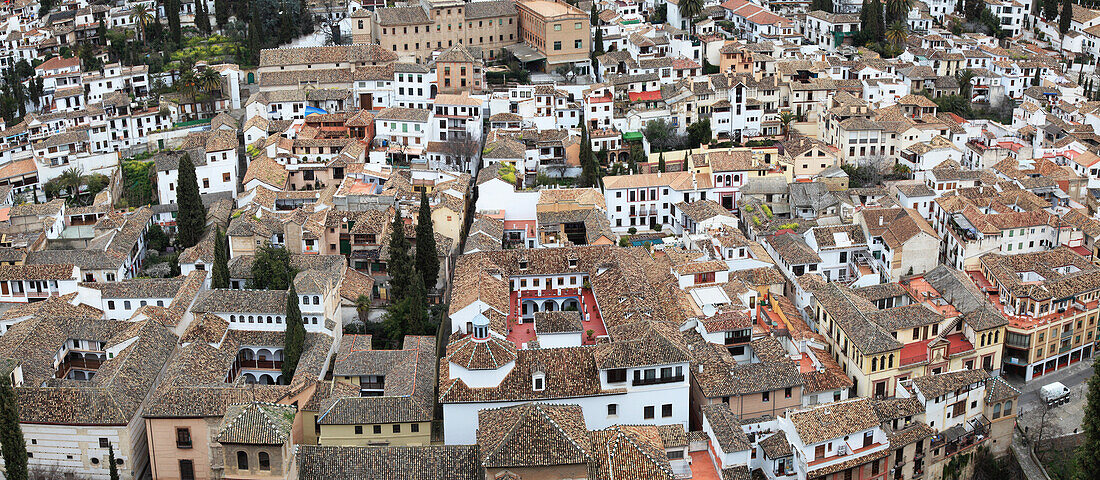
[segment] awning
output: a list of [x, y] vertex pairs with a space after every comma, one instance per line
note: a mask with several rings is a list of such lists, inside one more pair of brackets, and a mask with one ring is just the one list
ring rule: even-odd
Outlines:
[[524, 43], [519, 43], [503, 47], [517, 57], [520, 62], [527, 63], [543, 60], [545, 60], [547, 57], [536, 50], [532, 47]]
[[626, 132], [622, 135], [624, 140], [629, 141], [638, 141], [643, 139], [643, 134], [640, 132]]

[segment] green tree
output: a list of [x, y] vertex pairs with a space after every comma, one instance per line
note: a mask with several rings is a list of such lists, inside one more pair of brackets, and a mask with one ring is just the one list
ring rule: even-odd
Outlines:
[[195, 0], [195, 18], [194, 23], [199, 31], [204, 34], [209, 34], [211, 30], [208, 8], [205, 0]]
[[[150, 9], [145, 5], [141, 4], [136, 4], [131, 8], [130, 19], [138, 28], [143, 44], [148, 45], [147, 30], [148, 25], [151, 23], [154, 15]], [[106, 38], [106, 32], [104, 32], [104, 41]]]
[[180, 22], [180, 0], [168, 0], [166, 7], [166, 15], [168, 19], [171, 40], [174, 48], [180, 48], [182, 44], [182, 30]]
[[640, 143], [633, 143], [631, 147], [628, 166], [631, 174], [636, 173], [639, 165], [645, 163], [647, 160], [646, 155], [642, 146]]
[[712, 133], [709, 119], [704, 119], [688, 124], [687, 131], [688, 141], [689, 147], [695, 147], [701, 145], [709, 144], [712, 139]]
[[1076, 451], [1076, 470], [1073, 480], [1090, 480], [1095, 478], [1095, 474], [1100, 471], [1100, 356], [1093, 360], [1093, 374], [1089, 379], [1087, 383], [1086, 403], [1084, 407], [1084, 417], [1082, 423], [1083, 442], [1078, 447]]
[[966, 69], [956, 74], [956, 78], [960, 88], [960, 95], [969, 102], [971, 98], [972, 80], [976, 74], [970, 69]]
[[110, 480], [120, 480], [119, 472], [117, 466], [117, 462], [113, 448], [113, 444], [109, 443], [108, 447], [109, 449], [108, 455], [109, 469], [109, 476]]
[[582, 187], [594, 187], [598, 186], [598, 182], [594, 154], [591, 143], [586, 124], [582, 123], [581, 128], [580, 151], [579, 160], [582, 170], [578, 185]]
[[1058, 8], [1059, 4], [1057, 0], [1044, 0], [1042, 13], [1043, 18], [1047, 20], [1053, 20], [1058, 14]]
[[663, 152], [661, 152], [660, 154], [659, 152], [658, 165], [658, 171], [662, 173], [666, 172], [666, 165], [665, 161], [663, 157]]
[[304, 348], [305, 332], [299, 305], [299, 299], [292, 282], [287, 293], [286, 315], [284, 343], [284, 353], [282, 367], [282, 382], [288, 385], [293, 377], [297, 365]]
[[161, 253], [165, 252], [169, 244], [168, 238], [164, 231], [159, 224], [153, 223], [148, 230], [146, 234], [146, 244], [150, 249], [155, 250]]
[[792, 112], [788, 111], [783, 111], [780, 115], [781, 128], [785, 139], [790, 139], [790, 126], [792, 122], [797, 118]]
[[885, 38], [898, 48], [902, 48], [907, 40], [908, 36], [908, 27], [903, 21], [898, 21], [892, 23], [887, 31], [886, 30]]
[[413, 277], [417, 276], [409, 252], [410, 245], [405, 234], [404, 222], [399, 208], [395, 207], [394, 216], [391, 225], [391, 234], [388, 246], [389, 256], [386, 267], [390, 277], [388, 291], [390, 303], [398, 302], [406, 297], [410, 291], [413, 281]]
[[25, 441], [20, 424], [17, 399], [8, 375], [0, 375], [0, 451], [5, 463], [5, 479], [10, 480], [28, 480], [28, 457]]
[[421, 199], [416, 228], [415, 255], [416, 268], [426, 289], [434, 288], [438, 280], [439, 261], [436, 243], [434, 235], [434, 226], [427, 195], [421, 191]]
[[223, 230], [219, 227], [216, 234], [215, 241], [214, 263], [212, 271], [212, 288], [221, 288], [226, 289], [230, 287], [228, 263], [228, 248], [227, 237]]
[[1058, 24], [1059, 32], [1064, 36], [1070, 29], [1072, 18], [1072, 6], [1073, 4], [1072, 0], [1063, 0], [1061, 13], [1058, 20]]
[[602, 54], [604, 50], [603, 47], [603, 36], [602, 29], [596, 27], [593, 43], [593, 53]]
[[223, 29], [228, 23], [230, 15], [231, 0], [214, 0], [214, 14], [216, 23], [219, 29]]
[[249, 283], [249, 288], [257, 289], [284, 290], [289, 288], [296, 273], [290, 264], [290, 253], [284, 248], [266, 243], [256, 251], [251, 270], [252, 278]]
[[694, 19], [702, 13], [704, 6], [704, 0], [681, 0], [678, 6], [678, 8], [681, 18], [689, 22], [689, 29], [690, 33], [694, 33]]
[[593, 2], [590, 12], [590, 22], [592, 26], [599, 26], [599, 16], [596, 4], [596, 2]]
[[913, 0], [886, 0], [885, 9], [885, 25], [891, 25], [897, 22], [907, 23], [908, 14], [913, 5]]
[[184, 248], [188, 248], [197, 244], [201, 239], [204, 233], [206, 220], [206, 215], [199, 191], [194, 164], [186, 152], [180, 160], [178, 165], [177, 196], [176, 202], [178, 206], [177, 222], [179, 243]]

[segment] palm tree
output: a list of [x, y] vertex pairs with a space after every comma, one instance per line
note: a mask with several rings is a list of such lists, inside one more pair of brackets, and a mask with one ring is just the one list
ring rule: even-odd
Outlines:
[[796, 115], [789, 111], [785, 111], [780, 114], [780, 120], [782, 127], [782, 131], [785, 139], [789, 139], [790, 135], [790, 124], [796, 119]]
[[694, 18], [701, 14], [703, 10], [703, 0], [681, 0], [678, 6], [678, 8], [681, 18], [686, 19], [689, 23], [689, 33], [693, 33], [694, 22]]
[[193, 70], [189, 68], [181, 71], [179, 77], [176, 81], [176, 88], [179, 93], [188, 97], [193, 101], [197, 91], [197, 80]]
[[81, 169], [75, 166], [69, 168], [62, 173], [58, 178], [59, 187], [66, 189], [69, 193], [69, 198], [67, 203], [74, 205], [79, 203], [80, 189], [86, 179]]
[[907, 42], [908, 32], [908, 27], [903, 21], [897, 21], [891, 24], [885, 35], [886, 39], [899, 48]]
[[205, 92], [210, 93], [221, 90], [221, 75], [214, 69], [207, 67], [201, 73], [197, 75], [196, 80], [199, 87]]
[[356, 310], [358, 314], [359, 320], [365, 323], [367, 320], [367, 315], [371, 307], [371, 301], [370, 297], [364, 294], [360, 294], [357, 298], [355, 302]]
[[147, 45], [146, 28], [149, 23], [153, 21], [153, 17], [151, 12], [147, 6], [142, 4], [137, 4], [132, 8], [129, 19], [137, 25], [142, 38], [143, 44]]
[[908, 16], [909, 12], [912, 8], [914, 0], [886, 0], [885, 9], [885, 15], [888, 21], [893, 22], [904, 22]]
[[973, 71], [969, 69], [965, 69], [958, 73], [956, 77], [960, 88], [960, 95], [968, 102], [972, 102], [971, 93], [972, 80], [975, 75]]

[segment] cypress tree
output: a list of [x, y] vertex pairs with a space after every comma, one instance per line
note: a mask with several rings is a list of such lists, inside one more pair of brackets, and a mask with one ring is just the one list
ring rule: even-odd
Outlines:
[[28, 456], [24, 439], [19, 421], [17, 400], [8, 375], [3, 375], [0, 379], [0, 453], [3, 457], [5, 464], [5, 479], [10, 480], [28, 480]]
[[599, 18], [598, 11], [596, 6], [596, 2], [593, 2], [590, 13], [590, 22], [592, 26], [599, 26]]
[[166, 15], [168, 19], [171, 40], [176, 49], [181, 46], [182, 38], [182, 31], [180, 21], [180, 4], [179, 0], [169, 0], [166, 7]]
[[885, 23], [883, 7], [881, 0], [872, 0], [871, 5], [870, 19], [873, 29], [873, 35], [871, 38], [876, 40], [884, 38], [885, 32]]
[[425, 290], [434, 288], [438, 278], [439, 262], [434, 235], [434, 227], [427, 195], [422, 191], [416, 231], [415, 264]]
[[593, 187], [598, 185], [594, 162], [594, 154], [591, 145], [591, 143], [586, 124], [582, 121], [581, 129], [580, 152], [580, 157], [579, 159], [582, 169], [581, 177], [579, 182], [579, 186], [584, 187]]
[[205, 225], [205, 210], [202, 203], [197, 182], [195, 167], [188, 154], [184, 154], [178, 165], [177, 197], [178, 213], [177, 217], [178, 237], [180, 245], [184, 248], [188, 248], [197, 244], [203, 236]]
[[108, 460], [109, 462], [109, 476], [110, 480], [119, 480], [120, 478], [117, 466], [117, 463], [113, 448], [113, 444], [109, 444]]
[[658, 171], [662, 173], [666, 172], [666, 165], [665, 161], [663, 157], [663, 152], [661, 152], [660, 154], [659, 152], [658, 167]]
[[195, 24], [197, 29], [204, 34], [209, 34], [211, 30], [208, 7], [205, 0], [196, 0], [195, 5]]
[[1070, 29], [1072, 18], [1072, 7], [1073, 3], [1072, 0], [1063, 0], [1062, 8], [1058, 24], [1060, 33], [1064, 36]]
[[214, 262], [212, 273], [212, 288], [221, 288], [226, 289], [230, 287], [228, 264], [228, 249], [227, 238], [220, 226], [217, 231], [215, 243]]
[[1044, 0], [1043, 7], [1043, 17], [1048, 20], [1053, 20], [1058, 14], [1058, 4], [1057, 0]]
[[247, 2], [250, 7], [249, 9], [248, 40], [248, 45], [251, 56], [251, 60], [258, 66], [259, 60], [260, 50], [262, 46], [261, 41], [261, 31], [258, 2]]
[[305, 332], [300, 310], [298, 297], [292, 281], [287, 294], [287, 300], [284, 345], [284, 357], [282, 365], [282, 378], [283, 384], [289, 384], [293, 376], [302, 352], [305, 338]]
[[603, 48], [603, 36], [602, 29], [597, 28], [595, 33], [594, 40], [594, 45], [593, 52], [603, 53], [604, 49]]
[[390, 303], [396, 303], [408, 296], [415, 274], [409, 252], [410, 245], [405, 235], [404, 224], [399, 207], [395, 207], [394, 216], [391, 226], [391, 235], [388, 247], [389, 253], [389, 258], [387, 262], [387, 268], [390, 278], [388, 291]]
[[1074, 476], [1074, 480], [1088, 480], [1093, 479], [1096, 472], [1100, 472], [1100, 356], [1093, 361], [1094, 374], [1090, 377], [1087, 383], [1086, 403], [1084, 407], [1084, 417], [1082, 425], [1083, 443], [1077, 447], [1076, 460], [1077, 469]]
[[214, 0], [214, 9], [215, 21], [218, 27], [219, 28], [223, 28], [228, 22], [230, 14], [230, 0]]

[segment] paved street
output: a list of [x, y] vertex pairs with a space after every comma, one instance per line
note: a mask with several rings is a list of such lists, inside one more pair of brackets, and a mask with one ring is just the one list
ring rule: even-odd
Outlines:
[[1055, 421], [1064, 434], [1072, 434], [1081, 424], [1083, 417], [1083, 408], [1085, 401], [1086, 382], [1092, 373], [1092, 364], [1090, 359], [1075, 364], [1057, 372], [1041, 377], [1023, 386], [1017, 378], [1005, 377], [1012, 385], [1021, 391], [1019, 402], [1020, 407], [1017, 420], [1020, 426], [1033, 428], [1037, 421], [1035, 414], [1041, 405], [1039, 391], [1043, 386], [1056, 381], [1061, 382], [1071, 389], [1070, 402], [1055, 408]]

